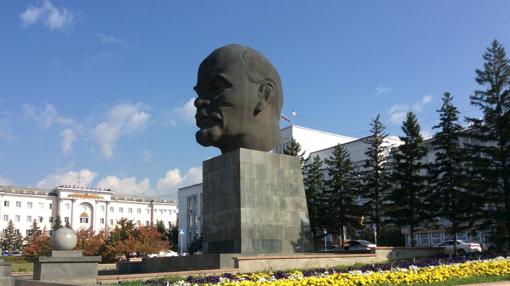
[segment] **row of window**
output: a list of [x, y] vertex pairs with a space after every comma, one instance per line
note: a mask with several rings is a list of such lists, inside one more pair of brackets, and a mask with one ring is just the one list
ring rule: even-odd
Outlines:
[[[34, 208], [33, 207], [33, 202], [26, 202], [26, 207], [30, 209]], [[22, 202], [20, 201], [16, 201], [15, 204], [16, 207], [21, 208], [22, 206]], [[9, 207], [10, 205], [10, 201], [6, 200], [4, 202], [4, 207]], [[43, 209], [45, 204], [43, 202], [39, 202], [38, 204], [39, 208]], [[49, 209], [52, 209], [52, 203], [48, 203]]]
[[[41, 223], [45, 220], [44, 219], [42, 216], [38, 216], [37, 218], [30, 216], [26, 216], [26, 221], [30, 223], [34, 221], [32, 220], [35, 220]], [[19, 215], [15, 215], [14, 217], [14, 221], [16, 222], [20, 222], [21, 220], [21, 216]], [[9, 215], [4, 215], [3, 217], [3, 221], [7, 222], [10, 219]], [[48, 220], [49, 223], [53, 223], [53, 217], [49, 217]]]

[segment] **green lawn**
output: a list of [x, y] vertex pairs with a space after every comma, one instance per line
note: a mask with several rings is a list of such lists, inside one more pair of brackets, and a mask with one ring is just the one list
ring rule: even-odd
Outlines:
[[13, 264], [12, 265], [12, 272], [32, 272], [33, 270], [33, 263], [28, 261], [23, 257], [19, 257], [9, 256], [7, 257], [1, 257], [3, 258], [5, 262]]

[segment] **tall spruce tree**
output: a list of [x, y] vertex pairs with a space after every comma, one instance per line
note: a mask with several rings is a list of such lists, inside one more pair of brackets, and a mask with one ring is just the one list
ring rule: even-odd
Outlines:
[[359, 227], [359, 222], [361, 213], [355, 201], [358, 195], [356, 183], [354, 168], [348, 152], [344, 147], [339, 144], [334, 147], [333, 153], [329, 158], [325, 159], [325, 164], [328, 175], [328, 179], [325, 182], [325, 188], [323, 198], [326, 211], [325, 216], [325, 220], [330, 233], [335, 233], [339, 232], [342, 246], [345, 238], [344, 228], [355, 228]]
[[483, 118], [467, 118], [477, 130], [470, 134], [481, 143], [473, 148], [472, 154], [476, 154], [480, 164], [486, 164], [489, 170], [485, 181], [486, 185], [484, 197], [487, 198], [487, 215], [491, 217], [493, 222], [496, 226], [498, 241], [502, 242], [506, 241], [506, 247], [510, 247], [510, 62], [505, 53], [504, 47], [498, 42], [494, 40], [483, 56], [484, 62], [483, 68], [476, 70], [476, 81], [483, 89], [475, 91], [470, 97], [471, 104], [479, 108], [483, 114]]
[[20, 250], [22, 246], [23, 241], [23, 237], [21, 235], [18, 230], [15, 229], [14, 223], [10, 219], [7, 226], [2, 235], [2, 239], [1, 243], [3, 251], [4, 250], [8, 250], [10, 254], [11, 253], [15, 250]]
[[310, 226], [313, 236], [316, 238], [321, 227], [323, 227], [324, 210], [322, 197], [324, 189], [324, 181], [323, 164], [318, 155], [312, 158], [308, 158], [304, 166], [304, 184], [307, 203], [310, 222]]
[[302, 170], [305, 162], [304, 154], [305, 156], [305, 151], [302, 151], [301, 149], [301, 145], [294, 139], [290, 139], [292, 140], [288, 142], [285, 147], [283, 153], [287, 155], [296, 156], [299, 158], [302, 168]]
[[[441, 219], [446, 219], [450, 224], [449, 231], [454, 239], [457, 240], [457, 234], [461, 229], [465, 229], [472, 224], [473, 220], [477, 213], [474, 208], [475, 204], [483, 205], [474, 200], [473, 193], [469, 191], [467, 186], [468, 178], [466, 175], [466, 152], [462, 146], [460, 141], [463, 134], [463, 128], [458, 122], [458, 118], [459, 112], [452, 102], [452, 96], [446, 91], [442, 98], [443, 103], [441, 109], [438, 110], [440, 122], [432, 128], [439, 130], [434, 136], [432, 143], [436, 158], [434, 162], [430, 164], [429, 174], [430, 182], [430, 188], [434, 197], [435, 211], [436, 216]], [[454, 244], [454, 253], [456, 253], [456, 244]]]
[[52, 230], [55, 231], [63, 227], [61, 219], [62, 218], [58, 215], [57, 215], [52, 226]]
[[37, 223], [37, 220], [34, 219], [32, 223], [31, 227], [28, 233], [29, 233], [25, 238], [26, 241], [29, 242], [35, 237], [41, 234], [41, 232], [40, 228]]
[[425, 221], [428, 217], [429, 204], [426, 199], [427, 195], [425, 184], [425, 176], [424, 171], [426, 167], [422, 160], [426, 154], [427, 150], [423, 145], [423, 139], [420, 133], [420, 127], [414, 113], [410, 112], [406, 114], [406, 119], [403, 123], [402, 130], [405, 135], [399, 137], [403, 144], [397, 147], [392, 154], [391, 162], [392, 168], [391, 178], [393, 186], [388, 197], [389, 199], [387, 210], [387, 214], [391, 222], [397, 225], [408, 226], [410, 231], [411, 246], [415, 246], [414, 236], [416, 227]]
[[367, 159], [360, 174], [361, 187], [360, 192], [364, 199], [365, 219], [374, 226], [376, 233], [380, 233], [381, 227], [383, 220], [384, 210], [383, 206], [386, 199], [389, 186], [389, 176], [386, 161], [389, 151], [389, 147], [384, 143], [387, 136], [385, 132], [385, 128], [380, 120], [380, 115], [378, 114], [371, 124], [371, 136], [366, 139], [368, 146], [366, 153]]

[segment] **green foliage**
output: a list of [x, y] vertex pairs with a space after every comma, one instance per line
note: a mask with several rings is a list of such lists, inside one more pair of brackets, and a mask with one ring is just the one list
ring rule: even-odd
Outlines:
[[[427, 151], [423, 144], [423, 139], [420, 133], [420, 127], [413, 112], [408, 112], [406, 118], [403, 124], [402, 129], [404, 136], [399, 137], [403, 143], [396, 148], [392, 154], [392, 170], [391, 177], [393, 185], [388, 196], [387, 215], [392, 223], [403, 226], [409, 226], [411, 238], [414, 238], [415, 228], [427, 219], [430, 207], [430, 203], [427, 199], [428, 195], [425, 186], [425, 175], [422, 173], [426, 167], [422, 160]], [[411, 246], [415, 245], [414, 239], [411, 239]]]
[[58, 214], [55, 219], [52, 227], [53, 231], [55, 231], [63, 227], [62, 223], [61, 218]]
[[358, 195], [356, 185], [355, 172], [347, 150], [341, 144], [334, 147], [333, 155], [325, 160], [326, 169], [328, 174], [328, 178], [325, 182], [325, 188], [323, 196], [323, 203], [325, 210], [323, 214], [325, 225], [329, 233], [339, 233], [342, 240], [341, 245], [343, 245], [344, 227], [348, 227], [359, 228], [359, 218], [361, 215], [359, 208], [355, 201]]
[[36, 236], [42, 233], [37, 223], [37, 220], [34, 219], [32, 223], [31, 227], [29, 231], [29, 233], [25, 238], [26, 241], [28, 242], [34, 238]]
[[11, 253], [15, 250], [20, 250], [22, 246], [23, 241], [23, 237], [21, 235], [18, 230], [16, 230], [12, 220], [9, 220], [7, 227], [2, 234], [1, 241], [2, 248], [3, 250], [7, 250]]
[[188, 247], [188, 251], [190, 255], [194, 255], [193, 254], [199, 251], [202, 251], [203, 244], [202, 243], [202, 236], [198, 236], [195, 232], [193, 239]]
[[434, 198], [434, 205], [435, 215], [442, 219], [447, 219], [451, 225], [449, 229], [453, 237], [456, 238], [456, 234], [463, 228], [467, 228], [474, 222], [477, 206], [484, 206], [476, 200], [475, 193], [470, 191], [468, 184], [468, 179], [466, 169], [466, 162], [467, 160], [466, 151], [462, 146], [460, 142], [463, 132], [463, 128], [458, 122], [458, 116], [459, 112], [452, 102], [452, 97], [447, 91], [442, 98], [443, 104], [439, 111], [440, 123], [432, 128], [440, 130], [435, 135], [432, 143], [435, 153], [436, 159], [430, 166], [429, 172], [431, 192]]
[[315, 156], [314, 158], [308, 158], [304, 166], [304, 184], [307, 203], [311, 230], [313, 235], [316, 239], [320, 229], [325, 224], [319, 219], [324, 218], [324, 209], [321, 198], [323, 193], [324, 187], [324, 176], [322, 169], [323, 164], [319, 157]]
[[369, 145], [365, 154], [367, 158], [360, 174], [360, 179], [361, 187], [360, 192], [364, 199], [364, 209], [367, 222], [374, 225], [378, 234], [383, 221], [384, 211], [383, 207], [389, 188], [389, 177], [388, 168], [386, 165], [386, 161], [389, 151], [389, 147], [384, 143], [387, 136], [385, 132], [385, 128], [380, 120], [380, 114], [371, 122], [371, 136], [367, 138], [365, 142]]
[[164, 235], [165, 239], [171, 243], [171, 249], [175, 251], [177, 251], [178, 241], [178, 229], [177, 225], [175, 226], [171, 225], [171, 223], [169, 223], [168, 227]]
[[470, 134], [473, 139], [477, 140], [482, 144], [472, 145], [471, 152], [474, 158], [473, 166], [483, 165], [477, 170], [484, 172], [479, 178], [478, 185], [481, 189], [487, 205], [485, 216], [489, 218], [492, 224], [496, 226], [498, 236], [502, 239], [507, 241], [507, 247], [510, 247], [510, 61], [506, 56], [503, 46], [498, 41], [494, 40], [483, 56], [484, 62], [483, 69], [476, 69], [476, 81], [483, 89], [477, 90], [470, 96], [471, 104], [479, 108], [483, 114], [483, 118], [467, 118], [477, 131]]
[[158, 220], [156, 224], [156, 228], [159, 233], [163, 235], [165, 234], [166, 230], [166, 228], [164, 222], [162, 220]]
[[301, 145], [295, 139], [291, 139], [291, 141], [287, 143], [287, 144], [284, 149], [283, 153], [287, 155], [296, 156], [299, 158], [302, 167], [302, 169], [305, 162], [304, 155], [305, 153], [306, 152], [301, 150]]

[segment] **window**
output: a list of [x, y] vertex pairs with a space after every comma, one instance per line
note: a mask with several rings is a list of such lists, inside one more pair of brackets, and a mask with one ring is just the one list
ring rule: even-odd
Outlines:
[[49, 217], [49, 223], [53, 223], [53, 217]]
[[39, 222], [43, 222], [43, 217], [41, 216], [38, 217], [39, 221]]
[[146, 225], [149, 225], [149, 221], [146, 221]]
[[427, 233], [423, 233], [419, 234], [419, 244], [422, 245], [430, 245], [430, 243], [429, 234]]
[[150, 209], [146, 209], [146, 213], [149, 214], [150, 214]]
[[64, 221], [65, 223], [69, 223], [69, 217], [64, 217]]
[[52, 209], [52, 203], [49, 203], [49, 209]]
[[39, 207], [40, 208], [42, 208], [40, 209], [44, 208], [44, 203], [40, 202], [38, 203]]
[[132, 213], [133, 211], [133, 209], [132, 208], [128, 208], [128, 213]]
[[4, 201], [4, 207], [9, 207], [9, 201]]
[[20, 222], [20, 215], [16, 215], [15, 217], [15, 221], [18, 222]]
[[27, 208], [31, 208], [30, 209], [33, 207], [33, 203], [31, 202], [27, 202]]
[[80, 223], [88, 223], [88, 217], [80, 217]]
[[49, 236], [51, 236], [53, 232], [53, 230], [49, 230], [48, 232]]
[[161, 209], [159, 210], [160, 214], [163, 214], [163, 209]]
[[65, 203], [65, 207], [66, 209], [70, 209], [70, 203]]
[[19, 229], [15, 229], [15, 233], [19, 235], [20, 233], [21, 235], [21, 233]]
[[431, 233], [431, 241], [432, 245], [436, 245], [441, 243], [441, 233], [437, 232], [433, 233]]
[[110, 212], [113, 213], [114, 211], [114, 207], [110, 207]]
[[113, 225], [114, 223], [113, 219], [110, 219], [110, 225]]
[[139, 220], [137, 220], [137, 224], [140, 225], [141, 223], [141, 221]]
[[32, 222], [32, 216], [27, 216], [27, 222]]
[[4, 221], [8, 221], [9, 219], [8, 215], [4, 215], [3, 218]]
[[27, 236], [32, 234], [32, 231], [30, 230], [26, 230], [26, 234]]
[[105, 206], [104, 205], [100, 205], [102, 206], [100, 207], [101, 211], [105, 211]]
[[119, 213], [123, 213], [123, 207], [119, 207]]
[[100, 219], [100, 224], [104, 224], [105, 223], [105, 219], [103, 218]]
[[137, 208], [137, 214], [141, 214], [141, 208]]
[[21, 201], [16, 201], [16, 207], [19, 207], [20, 209], [21, 205]]

